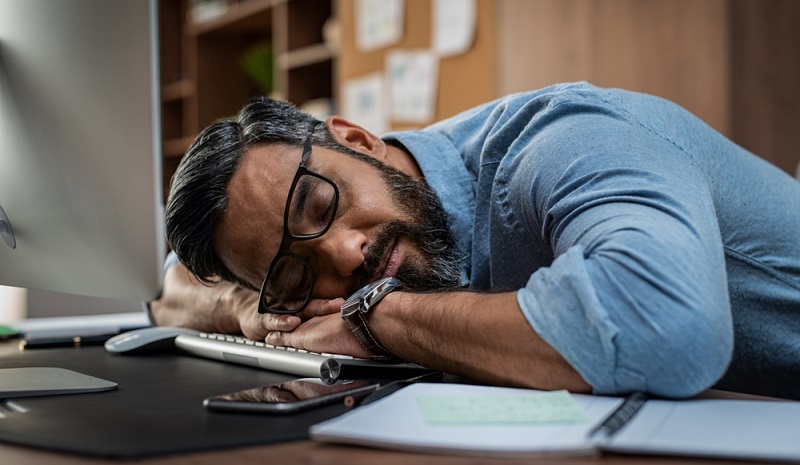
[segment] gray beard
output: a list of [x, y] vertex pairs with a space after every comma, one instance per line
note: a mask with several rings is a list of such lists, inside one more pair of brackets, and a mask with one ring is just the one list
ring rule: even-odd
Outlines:
[[351, 284], [350, 294], [367, 284], [374, 277], [381, 260], [385, 255], [389, 246], [398, 238], [403, 237], [409, 240], [421, 254], [420, 259], [408, 259], [398, 269], [396, 276], [404, 285], [406, 289], [420, 292], [459, 288], [461, 279], [460, 254], [448, 225], [447, 217], [440, 200], [424, 180], [416, 180], [401, 172], [378, 162], [370, 163], [379, 171], [396, 204], [410, 217], [411, 221], [392, 221], [382, 227], [369, 251], [364, 263], [354, 274], [355, 278]]

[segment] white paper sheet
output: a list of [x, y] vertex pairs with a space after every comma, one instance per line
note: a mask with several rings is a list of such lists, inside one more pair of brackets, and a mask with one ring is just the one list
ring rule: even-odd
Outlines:
[[432, 47], [435, 53], [442, 57], [452, 56], [464, 53], [471, 47], [474, 40], [476, 24], [476, 0], [434, 0], [432, 4], [432, 43]]
[[386, 57], [386, 73], [391, 96], [391, 118], [398, 122], [426, 124], [432, 122], [435, 116], [438, 81], [438, 57], [429, 50], [396, 50], [388, 53]]
[[372, 132], [377, 135], [381, 135], [390, 129], [389, 121], [388, 98], [383, 73], [379, 72], [346, 81], [342, 86], [342, 116]]
[[782, 460], [800, 460], [800, 402], [751, 401], [718, 399], [675, 401], [649, 400], [630, 423], [603, 445], [604, 449], [636, 453], [660, 453], [676, 455]]
[[388, 46], [398, 42], [402, 39], [404, 23], [404, 0], [358, 0], [355, 5], [356, 29], [356, 47], [363, 52], [367, 52]]

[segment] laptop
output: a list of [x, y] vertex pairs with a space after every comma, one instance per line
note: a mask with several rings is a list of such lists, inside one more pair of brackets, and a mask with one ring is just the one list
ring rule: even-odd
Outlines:
[[175, 346], [182, 352], [196, 356], [225, 362], [238, 364], [305, 377], [319, 378], [326, 381], [335, 381], [341, 379], [405, 379], [432, 372], [431, 370], [415, 364], [403, 363], [381, 362], [338, 354], [312, 352], [292, 347], [276, 346], [238, 336], [214, 333], [199, 333], [195, 334], [180, 334], [174, 339]]

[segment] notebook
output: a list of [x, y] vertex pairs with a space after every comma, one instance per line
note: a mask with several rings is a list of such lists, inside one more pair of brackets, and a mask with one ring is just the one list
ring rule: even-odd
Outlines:
[[624, 398], [569, 394], [563, 391], [557, 399], [537, 400], [537, 396], [560, 394], [532, 390], [438, 383], [434, 384], [421, 383], [411, 385], [385, 398], [311, 427], [310, 436], [314, 440], [418, 451], [491, 456], [552, 455], [592, 455], [607, 452], [766, 460], [800, 460], [800, 403], [792, 402], [708, 399], [671, 401], [665, 400], [647, 400], [643, 397]]
[[180, 351], [197, 356], [225, 362], [238, 364], [305, 377], [319, 378], [329, 381], [340, 379], [405, 379], [431, 372], [429, 369], [411, 363], [389, 363], [357, 358], [345, 355], [311, 352], [291, 347], [274, 346], [242, 337], [215, 333], [201, 333], [197, 335], [183, 334], [176, 336], [175, 345]]

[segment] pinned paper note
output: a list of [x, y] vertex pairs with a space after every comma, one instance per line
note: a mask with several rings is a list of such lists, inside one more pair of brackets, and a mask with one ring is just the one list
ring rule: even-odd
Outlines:
[[426, 422], [430, 424], [454, 425], [459, 424], [469, 425], [486, 424], [520, 425], [543, 424], [574, 424], [588, 421], [588, 417], [573, 397], [566, 391], [553, 391], [529, 395], [505, 396], [418, 396], [417, 400]]
[[387, 81], [392, 102], [391, 113], [392, 119], [398, 122], [411, 123], [429, 123], [434, 119], [436, 107], [438, 78], [438, 57], [427, 50], [394, 50], [386, 54], [386, 67]]
[[388, 131], [390, 127], [388, 106], [383, 73], [379, 72], [345, 81], [342, 86], [342, 116], [376, 134], [380, 135]]
[[358, 0], [356, 4], [356, 44], [358, 49], [363, 52], [367, 52], [388, 46], [399, 42], [402, 38], [404, 23], [404, 0]]
[[433, 4], [432, 39], [432, 48], [441, 58], [465, 53], [472, 45], [475, 34], [477, 13], [475, 0], [435, 0]]

